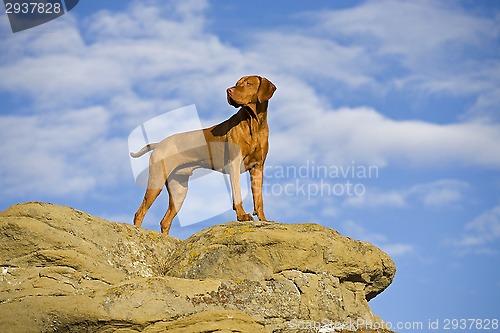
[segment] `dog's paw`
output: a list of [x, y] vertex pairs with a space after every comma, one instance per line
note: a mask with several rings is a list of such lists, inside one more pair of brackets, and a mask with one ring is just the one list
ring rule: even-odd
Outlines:
[[260, 213], [255, 211], [254, 210], [253, 215], [257, 217], [257, 221], [266, 222], [272, 222], [274, 221], [267, 220], [264, 214], [265, 213]]
[[245, 213], [245, 214], [238, 215], [237, 218], [238, 221], [254, 221], [252, 216], [249, 214]]

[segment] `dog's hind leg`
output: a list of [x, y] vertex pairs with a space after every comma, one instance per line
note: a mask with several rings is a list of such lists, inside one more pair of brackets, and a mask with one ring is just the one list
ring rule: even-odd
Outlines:
[[148, 183], [144, 198], [139, 208], [135, 214], [134, 219], [134, 226], [140, 227], [147, 212], [160, 193], [164, 185], [166, 177], [164, 175], [164, 163], [151, 163], [149, 170]]
[[169, 195], [169, 203], [167, 211], [164, 216], [160, 223], [162, 233], [168, 234], [173, 220], [179, 211], [186, 197], [188, 188], [188, 183], [189, 175], [183, 174], [173, 173], [168, 179], [166, 184]]
[[161, 192], [161, 188], [159, 189], [152, 189], [148, 188], [145, 193], [144, 198], [139, 208], [135, 214], [134, 219], [134, 224], [136, 227], [140, 227], [142, 223], [146, 213], [149, 209], [155, 200]]

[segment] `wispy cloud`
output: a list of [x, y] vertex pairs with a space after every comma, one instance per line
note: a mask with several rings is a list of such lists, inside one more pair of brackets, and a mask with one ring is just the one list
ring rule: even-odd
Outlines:
[[[206, 125], [227, 118], [233, 109], [226, 104], [224, 92], [241, 74], [258, 73], [268, 76], [279, 87], [270, 108], [271, 143], [269, 164], [300, 164], [307, 160], [314, 160], [325, 165], [355, 162], [380, 166], [396, 165], [432, 168], [438, 165], [452, 165], [500, 168], [500, 156], [493, 154], [500, 139], [500, 126], [494, 123], [472, 122], [438, 124], [422, 121], [390, 119], [372, 107], [336, 107], [318, 86], [315, 80], [332, 79], [345, 91], [353, 91], [363, 86], [377, 86], [377, 59], [371, 59], [370, 41], [355, 37], [348, 43], [337, 35], [373, 34], [380, 44], [376, 49], [382, 56], [399, 52], [404, 57], [415, 57], [406, 47], [411, 47], [403, 36], [395, 35], [397, 23], [411, 10], [415, 20], [427, 20], [426, 15], [431, 15], [430, 24], [437, 25], [439, 20], [462, 23], [465, 28], [455, 26], [423, 44], [429, 49], [460, 37], [464, 30], [466, 43], [478, 34], [490, 37], [491, 22], [455, 10], [449, 12], [431, 2], [418, 2], [413, 5], [406, 2], [385, 1], [380, 5], [370, 2], [347, 10], [311, 14], [321, 20], [285, 34], [279, 29], [249, 35], [248, 44], [238, 47], [222, 42], [218, 36], [206, 29], [206, 1], [195, 0], [182, 3], [134, 2], [123, 12], [97, 12], [81, 23], [69, 14], [54, 23], [54, 32], [6, 37], [4, 43], [8, 51], [0, 55], [0, 90], [33, 102], [26, 116], [14, 115], [15, 109], [1, 119], [6, 158], [2, 160], [2, 181], [11, 185], [9, 191], [24, 193], [32, 189], [58, 194], [78, 188], [80, 193], [93, 189], [96, 183], [130, 175], [125, 169], [117, 176], [116, 167], [128, 168], [125, 138], [131, 129], [151, 117], [188, 104], [196, 103]], [[404, 205], [406, 199], [395, 193], [377, 197], [381, 204]], [[427, 198], [428, 202], [458, 200], [451, 192], [443, 192]], [[409, 36], [421, 40], [429, 31], [408, 31]], [[34, 160], [43, 161], [38, 168], [29, 168], [27, 163]], [[482, 94], [477, 103], [485, 105], [492, 101]], [[45, 182], [71, 184], [65, 187], [45, 186]], [[66, 146], [68, 141], [71, 148], [54, 151], [51, 147]], [[105, 153], [103, 147], [108, 147], [114, 153]], [[420, 69], [412, 67], [412, 72], [417, 73]], [[91, 159], [103, 161], [94, 164]]]
[[343, 204], [346, 207], [371, 207], [369, 208], [378, 207], [384, 207], [401, 208], [407, 206], [407, 201], [405, 193], [402, 193], [398, 191], [384, 191], [369, 189], [361, 196], [354, 196], [346, 198]]
[[424, 206], [428, 208], [449, 207], [459, 203], [466, 197], [465, 192], [469, 187], [468, 183], [463, 181], [450, 179], [442, 179], [434, 182], [423, 184], [419, 184], [412, 186], [408, 192], [408, 196], [412, 196], [421, 202]]
[[[294, 96], [301, 96], [296, 106], [292, 92], [285, 91], [287, 102], [282, 102], [284, 96], [279, 97], [277, 106], [273, 106], [274, 112], [271, 116], [272, 121], [278, 122], [283, 121], [291, 124], [274, 134], [273, 140], [278, 152], [288, 152], [277, 157], [278, 161], [285, 162], [302, 157], [310, 160], [318, 157], [324, 163], [346, 163], [353, 160], [382, 167], [389, 164], [410, 165], [417, 167], [431, 167], [439, 165], [450, 165], [500, 167], [500, 155], [492, 154], [500, 141], [500, 125], [474, 122], [441, 125], [422, 121], [398, 121], [387, 118], [372, 108], [351, 108], [329, 109], [327, 105], [318, 105], [318, 98], [311, 102], [312, 107], [304, 113], [304, 97], [296, 92]], [[291, 154], [283, 147], [291, 145], [296, 148]]]
[[498, 255], [500, 252], [500, 205], [497, 205], [485, 212], [475, 218], [465, 226], [462, 235], [456, 240], [447, 239], [445, 243], [453, 245], [460, 255], [471, 254], [481, 254]]
[[0, 182], [2, 186], [1, 194], [14, 197], [22, 196], [28, 193], [33, 194], [64, 195], [71, 193], [76, 196], [95, 189], [98, 184], [107, 184], [114, 183], [118, 180], [123, 179], [121, 175], [128, 174], [125, 140], [108, 136], [109, 122], [108, 111], [100, 107], [92, 107], [83, 109], [68, 111], [59, 115], [52, 114], [47, 116], [0, 116], [0, 139], [2, 143], [2, 152]]
[[500, 32], [499, 16], [481, 17], [467, 12], [455, 3], [424, 0], [414, 1], [384, 0], [382, 1], [366, 1], [360, 5], [342, 10], [315, 12], [307, 15], [319, 36], [327, 35], [332, 40], [342, 41], [345, 47], [362, 49], [362, 53], [370, 55], [372, 61], [362, 64], [363, 68], [372, 68], [375, 77], [384, 77], [377, 83], [394, 88], [411, 89], [415, 88], [433, 93], [440, 92], [455, 94], [479, 94], [476, 105], [471, 108], [472, 115], [481, 117], [486, 114], [491, 118], [498, 119], [494, 102], [498, 100], [494, 94], [499, 84], [498, 70], [500, 63], [496, 55], [497, 41]]
[[[328, 79], [339, 82], [352, 89], [374, 85], [376, 81], [372, 76], [373, 72], [372, 63], [367, 53], [359, 46], [347, 46], [324, 36], [315, 36], [307, 31], [281, 32], [268, 32], [255, 35], [251, 49], [259, 50], [259, 54], [254, 56], [262, 59], [263, 66], [271, 72], [288, 73], [296, 77], [302, 77], [307, 81], [313, 78], [320, 79]], [[269, 45], [280, 45], [280, 48], [270, 48]], [[288, 60], [284, 63], [282, 59]]]
[[341, 229], [345, 235], [362, 240], [368, 242], [372, 243], [380, 248], [384, 251], [388, 253], [392, 258], [397, 257], [414, 253], [415, 249], [414, 244], [402, 243], [397, 242], [395, 243], [391, 242], [386, 235], [380, 233], [374, 232], [368, 230], [362, 226], [352, 221], [345, 221], [342, 225]]
[[448, 208], [461, 203], [466, 196], [465, 191], [470, 187], [468, 183], [460, 180], [446, 179], [442, 179], [432, 182], [413, 185], [406, 189], [390, 190], [382, 190], [375, 188], [367, 188], [366, 193], [362, 196], [357, 196], [347, 197], [343, 203], [345, 207], [371, 208], [382, 207], [403, 208], [415, 205], [420, 205], [426, 208]]
[[[187, 1], [175, 7], [171, 3], [163, 4], [132, 2], [127, 11], [114, 13], [104, 11], [96, 13], [86, 20], [86, 24], [80, 24], [69, 15], [67, 19], [54, 22], [54, 32], [28, 35], [20, 40], [15, 36], [7, 35], [7, 44], [12, 53], [4, 57], [0, 69], [0, 76], [10, 80], [0, 80], [0, 89], [19, 94], [27, 94], [39, 105], [55, 106], [59, 107], [84, 103], [90, 99], [101, 99], [118, 94], [124, 94], [136, 91], [143, 94], [154, 89], [155, 85], [161, 85], [163, 96], [171, 94], [180, 88], [176, 78], [183, 74], [195, 71], [200, 73], [216, 68], [221, 54], [230, 54], [230, 49], [226, 49], [216, 38], [203, 31], [203, 16], [198, 15], [205, 1]], [[25, 48], [16, 47], [18, 43], [24, 43]]]
[[500, 30], [493, 22], [485, 18], [476, 17], [449, 3], [440, 3], [427, 0], [411, 1], [390, 0], [376, 1], [371, 0], [355, 7], [342, 10], [320, 12], [311, 14], [313, 18], [318, 19], [316, 27], [322, 32], [332, 34], [354, 35], [355, 41], [366, 42], [370, 38], [372, 42], [371, 46], [375, 46], [376, 53], [399, 54], [406, 56], [408, 62], [417, 65], [419, 58], [429, 56], [429, 53], [451, 42], [467, 43], [474, 44], [479, 43], [478, 37], [485, 37], [494, 38]]
[[[54, 22], [53, 31], [19, 35], [6, 35], [4, 43], [8, 51], [0, 55], [0, 90], [23, 98], [26, 102], [22, 116], [14, 110], [2, 110], [0, 117], [0, 133], [3, 157], [0, 163], [2, 189], [0, 193], [15, 198], [29, 193], [59, 196], [69, 194], [84, 195], [103, 185], [117, 184], [130, 176], [126, 138], [130, 130], [148, 118], [203, 99], [195, 97], [206, 94], [206, 87], [215, 90], [213, 82], [199, 85], [191, 85], [190, 72], [202, 77], [205, 70], [214, 70], [220, 58], [212, 54], [231, 54], [231, 48], [225, 48], [216, 38], [203, 32], [203, 17], [199, 15], [207, 2], [194, 0], [172, 7], [172, 3], [161, 5], [151, 2], [147, 4], [135, 2], [123, 13], [100, 12], [91, 16], [85, 23], [77, 22], [70, 14]], [[233, 76], [225, 83], [223, 74], [218, 80], [219, 91], [224, 92], [226, 86], [238, 79]]]

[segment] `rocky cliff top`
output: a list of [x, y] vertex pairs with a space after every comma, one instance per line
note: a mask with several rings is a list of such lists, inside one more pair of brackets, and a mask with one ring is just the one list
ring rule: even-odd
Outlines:
[[232, 222], [214, 226], [199, 232], [184, 241], [130, 225], [110, 222], [71, 208], [42, 203], [27, 203], [13, 206], [0, 213], [0, 236], [2, 243], [0, 250], [0, 330], [7, 332], [184, 332], [188, 333], [205, 332], [343, 332], [360, 330], [382, 332], [383, 321], [371, 312], [367, 302], [389, 286], [395, 274], [395, 266], [389, 256], [371, 244], [344, 237], [335, 231], [315, 224], [286, 224], [270, 222]]

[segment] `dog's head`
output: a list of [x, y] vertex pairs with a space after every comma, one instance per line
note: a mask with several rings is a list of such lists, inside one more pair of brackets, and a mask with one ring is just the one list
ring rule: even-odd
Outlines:
[[259, 76], [243, 76], [236, 84], [236, 85], [227, 89], [227, 99], [229, 104], [235, 107], [249, 106], [256, 114], [257, 110], [257, 104], [267, 102], [273, 95], [276, 88], [274, 84], [267, 79]]

